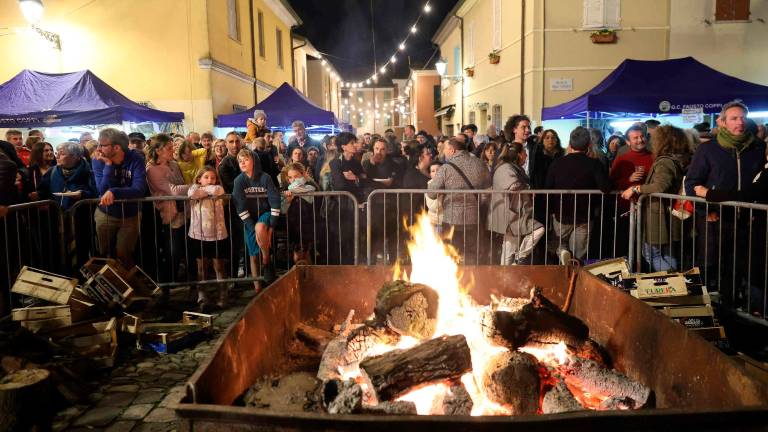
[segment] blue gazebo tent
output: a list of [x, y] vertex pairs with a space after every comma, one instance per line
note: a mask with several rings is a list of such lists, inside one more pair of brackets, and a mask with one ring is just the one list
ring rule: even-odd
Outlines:
[[739, 100], [746, 104], [752, 112], [768, 110], [768, 86], [751, 83], [720, 72], [690, 57], [683, 58], [657, 61], [625, 60], [599, 84], [583, 95], [571, 101], [543, 109], [542, 119], [547, 120], [593, 118], [641, 117], [659, 114], [680, 115], [683, 109], [694, 109], [701, 108], [702, 113], [718, 113], [724, 103], [734, 100]]
[[89, 70], [67, 73], [55, 74], [24, 70], [0, 86], [0, 127], [9, 128], [22, 128], [117, 124], [124, 122], [140, 123], [145, 122], [172, 123], [182, 121], [185, 115], [181, 112], [169, 112], [153, 109], [132, 101], [104, 82]]
[[303, 121], [307, 127], [324, 127], [330, 131], [344, 129], [344, 124], [340, 123], [333, 112], [325, 110], [316, 105], [288, 83], [283, 83], [277, 90], [257, 105], [241, 112], [217, 116], [216, 126], [220, 128], [245, 128], [247, 119], [253, 117], [254, 110], [261, 110], [266, 113], [268, 127], [275, 129], [289, 129], [291, 124], [295, 120]]

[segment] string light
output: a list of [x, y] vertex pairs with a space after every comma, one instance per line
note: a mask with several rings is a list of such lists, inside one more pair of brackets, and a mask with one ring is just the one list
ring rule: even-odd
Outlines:
[[413, 34], [417, 33], [417, 28], [415, 24], [414, 26], [412, 26], [410, 30]]
[[431, 10], [431, 4], [430, 6], [428, 2], [426, 5], [425, 3], [424, 9], [423, 9], [425, 13], [429, 13]]
[[393, 64], [397, 62], [397, 58], [393, 55], [390, 59], [390, 62], [393, 63]]

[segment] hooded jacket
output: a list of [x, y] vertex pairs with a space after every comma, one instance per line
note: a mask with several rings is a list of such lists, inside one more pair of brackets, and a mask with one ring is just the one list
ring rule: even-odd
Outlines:
[[[147, 190], [145, 161], [143, 156], [136, 151], [128, 150], [122, 163], [118, 165], [114, 164], [108, 165], [99, 160], [92, 160], [93, 170], [98, 194], [101, 196], [108, 191], [112, 192], [116, 200], [143, 198]], [[117, 218], [125, 218], [137, 216], [138, 210], [138, 203], [128, 203], [123, 205], [118, 204], [107, 207], [99, 206], [99, 210], [108, 215]]]
[[[232, 198], [235, 203], [237, 213], [246, 225], [254, 227], [261, 214], [270, 211], [272, 222], [280, 215], [281, 200], [280, 195], [271, 177], [262, 171], [260, 166], [258, 157], [254, 154], [253, 176], [248, 176], [247, 173], [242, 172], [235, 178], [232, 193]], [[262, 196], [266, 193], [266, 199]]]

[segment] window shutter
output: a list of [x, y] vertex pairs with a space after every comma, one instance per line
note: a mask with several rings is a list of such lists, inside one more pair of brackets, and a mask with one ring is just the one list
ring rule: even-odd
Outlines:
[[583, 28], [616, 28], [620, 26], [620, 0], [584, 0]]
[[750, 12], [750, 0], [717, 0], [715, 7], [715, 17], [716, 21], [742, 21], [749, 20]]
[[467, 45], [466, 49], [467, 61], [467, 65], [471, 66], [475, 66], [475, 55], [474, 57], [475, 52], [474, 48], [475, 48], [474, 44], [475, 40], [475, 27], [474, 22], [470, 22], [468, 28]]
[[493, 6], [492, 29], [492, 50], [501, 50], [502, 46], [502, 0], [493, 0]]

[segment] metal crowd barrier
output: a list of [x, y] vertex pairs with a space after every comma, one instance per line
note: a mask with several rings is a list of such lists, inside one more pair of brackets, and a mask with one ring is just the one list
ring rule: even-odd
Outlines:
[[764, 319], [768, 316], [768, 205], [739, 202], [711, 203], [702, 198], [667, 194], [653, 194], [640, 197], [638, 204], [637, 241], [635, 245], [636, 267], [651, 271], [684, 270], [698, 266], [709, 292], [718, 291], [722, 304]]
[[0, 310], [7, 310], [12, 303], [10, 289], [22, 267], [29, 266], [56, 272], [64, 269], [64, 245], [60, 235], [63, 225], [63, 215], [61, 209], [55, 201], [37, 201], [29, 203], [7, 206], [8, 212], [5, 218], [0, 218], [0, 243], [2, 247], [0, 254], [0, 284], [7, 286], [7, 292], [0, 296]]
[[[380, 189], [372, 192], [367, 199], [366, 231], [367, 236], [367, 261], [369, 265], [392, 263], [406, 251], [406, 227], [413, 224], [417, 215], [431, 205], [431, 222], [441, 224], [435, 227], [438, 231], [453, 230], [452, 243], [465, 263], [488, 264], [495, 265], [509, 263], [509, 254], [517, 256], [512, 261], [517, 264], [555, 264], [559, 262], [558, 249], [567, 248], [574, 257], [586, 262], [626, 255], [634, 263], [634, 218], [633, 203], [622, 200], [617, 193], [604, 194], [596, 190], [527, 190], [523, 191]], [[510, 234], [506, 235], [489, 230], [489, 226], [506, 227]], [[438, 195], [438, 205], [426, 197], [430, 192]]]
[[[214, 283], [254, 281], [258, 279], [251, 276], [244, 238], [244, 228], [230, 195], [205, 200], [223, 200], [224, 214], [220, 217], [226, 222], [227, 238], [216, 243], [213, 252], [207, 251], [189, 236], [194, 201], [184, 196], [172, 197], [154, 197], [116, 201], [112, 207], [117, 209], [117, 219], [128, 220], [131, 206], [140, 206], [135, 250], [132, 255], [134, 261], [158, 281], [159, 285], [167, 287]], [[359, 207], [356, 198], [348, 192], [312, 192], [293, 195], [290, 205], [285, 205], [277, 226], [273, 229], [270, 250], [270, 265], [274, 271], [288, 270], [297, 260], [323, 265], [358, 264], [358, 246], [349, 239], [359, 238], [359, 212], [349, 211]], [[87, 250], [87, 256], [113, 256], [117, 253], [114, 235], [99, 245], [99, 234], [93, 221], [99, 199], [78, 201], [68, 212], [72, 224], [77, 223], [75, 216], [81, 211], [91, 215], [91, 223], [81, 228], [87, 229], [87, 235], [79, 235], [77, 239], [77, 248]], [[222, 259], [228, 261], [228, 278], [198, 278], [196, 258], [209, 259]], [[178, 213], [187, 215], [176, 229], [163, 223], [156, 207], [168, 202], [174, 203]], [[256, 199], [266, 201], [266, 194]], [[213, 274], [207, 270], [205, 276]]]

